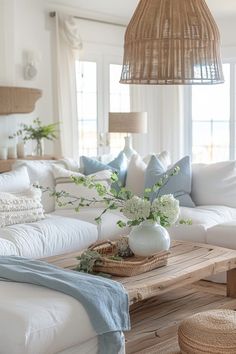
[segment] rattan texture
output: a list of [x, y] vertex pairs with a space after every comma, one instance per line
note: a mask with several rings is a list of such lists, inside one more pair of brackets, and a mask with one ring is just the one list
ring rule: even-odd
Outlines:
[[220, 36], [218, 28], [214, 19], [204, 0], [140, 0], [139, 4], [128, 26], [125, 34], [124, 57], [121, 78], [120, 82], [130, 84], [168, 84], [172, 85], [177, 84], [213, 84], [225, 82], [224, 81], [220, 51]]
[[205, 353], [214, 354], [236, 354], [236, 312], [231, 310], [212, 310], [194, 315], [183, 321], [178, 330], [179, 345], [182, 353], [195, 354], [201, 354]]
[[163, 266], [167, 265], [168, 259], [170, 252], [168, 251], [164, 251], [160, 252], [148, 257], [139, 257], [135, 256], [127, 258], [121, 261], [117, 261], [109, 258], [109, 257], [117, 254], [117, 241], [105, 241], [94, 244], [88, 248], [91, 250], [97, 251], [102, 257], [100, 261], [95, 263], [97, 264], [92, 268], [96, 272], [100, 272], [110, 274], [116, 276], [129, 277], [144, 273]]

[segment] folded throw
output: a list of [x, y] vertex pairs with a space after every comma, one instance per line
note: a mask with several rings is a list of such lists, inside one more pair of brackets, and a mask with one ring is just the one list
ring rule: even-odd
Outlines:
[[79, 301], [84, 307], [98, 336], [99, 347], [98, 354], [118, 354], [123, 345], [122, 332], [130, 329], [129, 308], [128, 294], [120, 283], [105, 278], [72, 271], [65, 270], [45, 262], [14, 256], [0, 256], [0, 279], [5, 280], [38, 285], [62, 292], [73, 297]]

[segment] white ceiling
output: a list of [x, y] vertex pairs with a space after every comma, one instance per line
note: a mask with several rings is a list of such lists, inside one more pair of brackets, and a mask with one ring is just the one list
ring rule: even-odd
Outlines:
[[[85, 11], [91, 11], [96, 12], [103, 13], [107, 16], [110, 15], [113, 17], [118, 17], [123, 18], [126, 22], [131, 17], [137, 5], [139, 0], [49, 0], [50, 3], [53, 3], [68, 6], [77, 7]], [[225, 18], [229, 17], [236, 16], [236, 0], [206, 0], [207, 3], [214, 16], [217, 18]]]

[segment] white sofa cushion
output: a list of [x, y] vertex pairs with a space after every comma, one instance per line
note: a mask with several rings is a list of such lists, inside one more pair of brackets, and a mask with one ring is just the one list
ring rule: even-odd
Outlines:
[[18, 170], [8, 172], [6, 173], [0, 174], [0, 192], [19, 193], [29, 189], [30, 187], [30, 179], [26, 167], [22, 166], [17, 169]]
[[97, 336], [93, 328], [86, 312], [80, 302], [72, 297], [57, 291], [29, 284], [24, 284], [9, 282], [0, 282], [0, 311], [1, 315], [0, 328], [0, 341], [1, 345], [0, 354], [55, 354], [63, 351]]
[[17, 255], [18, 257], [19, 253], [17, 247], [15, 246], [13, 242], [10, 241], [0, 237], [0, 255], [3, 256]]
[[0, 229], [0, 238], [7, 240], [13, 243], [15, 246], [19, 255], [21, 256], [33, 258], [41, 258], [50, 256], [84, 249], [93, 243], [97, 241], [97, 228], [93, 224], [70, 218], [51, 216], [47, 216], [45, 219], [37, 222], [26, 224], [19, 224], [6, 227]]
[[172, 226], [167, 229], [169, 233], [171, 240], [180, 240], [184, 241], [195, 242], [206, 243], [206, 229], [203, 225], [199, 224], [194, 224], [196, 225], [182, 225]]
[[105, 208], [89, 208], [85, 207], [81, 208], [79, 212], [75, 212], [74, 210], [59, 210], [55, 211], [54, 215], [61, 215], [65, 216], [69, 218], [74, 218], [85, 221], [92, 224], [97, 228], [98, 232], [98, 240], [113, 240], [117, 239], [121, 236], [129, 234], [130, 229], [128, 227], [122, 228], [118, 227], [116, 223], [120, 220], [127, 221], [122, 214], [117, 211], [113, 210], [108, 212], [102, 216], [102, 221], [101, 225], [96, 225], [95, 218], [99, 216]]
[[[212, 227], [207, 230], [206, 239], [206, 243], [214, 245], [221, 247], [232, 249], [236, 249], [236, 220], [235, 220], [233, 221], [232, 221], [216, 225], [216, 226]], [[226, 283], [226, 272], [225, 272], [212, 276], [207, 279], [215, 282], [222, 283]]]
[[192, 190], [191, 194], [194, 201], [197, 205], [223, 205], [231, 207], [236, 209], [236, 161], [227, 161], [211, 164], [192, 164]]
[[180, 210], [180, 219], [191, 219], [193, 224], [201, 224], [205, 226], [207, 228], [209, 228], [218, 224], [231, 221], [236, 218], [236, 209], [220, 205], [203, 205], [205, 206], [200, 206], [193, 208], [181, 207]]
[[232, 221], [216, 225], [216, 226], [212, 227], [207, 230], [207, 243], [209, 244], [213, 244], [222, 247], [234, 249], [236, 250], [236, 220]]

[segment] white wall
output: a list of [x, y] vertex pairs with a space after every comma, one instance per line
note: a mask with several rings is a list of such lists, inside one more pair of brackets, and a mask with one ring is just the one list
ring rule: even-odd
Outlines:
[[[8, 136], [18, 129], [20, 123], [31, 123], [34, 118], [38, 117], [45, 123], [49, 123], [57, 121], [55, 105], [55, 97], [52, 95], [55, 90], [55, 74], [53, 61], [54, 49], [54, 31], [53, 31], [55, 19], [49, 17], [49, 11], [54, 10], [65, 11], [73, 15], [73, 13], [84, 16], [89, 16], [89, 14], [79, 10], [55, 4], [51, 4], [50, 0], [0, 0], [0, 85], [11, 85], [27, 87], [35, 87], [43, 90], [43, 97], [37, 102], [35, 111], [31, 114], [27, 115], [11, 115], [6, 117], [0, 116], [0, 146], [5, 146], [13, 143], [8, 141]], [[106, 46], [110, 47], [114, 43], [122, 48], [123, 44], [122, 42], [124, 30], [120, 27], [114, 27], [108, 26], [106, 36], [104, 36], [104, 25], [85, 21], [80, 21], [81, 27], [81, 35], [84, 42], [86, 51], [94, 51], [94, 43], [102, 43]], [[25, 52], [32, 51], [36, 53], [41, 59], [38, 65], [38, 74], [35, 80], [30, 81], [24, 79], [23, 72], [23, 67], [25, 59]], [[46, 146], [46, 153], [57, 153], [52, 144], [48, 143]]]
[[[9, 85], [27, 87], [35, 87], [43, 90], [43, 96], [36, 104], [36, 109], [32, 114], [22, 115], [11, 115], [4, 117], [0, 115], [0, 145], [5, 146], [13, 143], [8, 141], [8, 135], [11, 134], [19, 128], [20, 123], [30, 124], [34, 118], [38, 117], [45, 123], [49, 123], [54, 120], [53, 113], [52, 86], [52, 77], [51, 70], [52, 66], [51, 59], [50, 31], [46, 28], [45, 9], [44, 1], [32, 0], [0, 0], [0, 85]], [[23, 68], [25, 51], [35, 51], [41, 58], [38, 67], [38, 75], [33, 81], [25, 80], [23, 74]], [[46, 150], [47, 153], [52, 153], [52, 146], [47, 143]]]
[[221, 36], [222, 50], [222, 56], [224, 60], [236, 60], [236, 35], [235, 37], [236, 29], [236, 20], [232, 18], [228, 19], [220, 19], [217, 21], [219, 28]]

